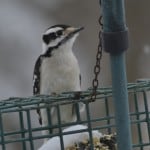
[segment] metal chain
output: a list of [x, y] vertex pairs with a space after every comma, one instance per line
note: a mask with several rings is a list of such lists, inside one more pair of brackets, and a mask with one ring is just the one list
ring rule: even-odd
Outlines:
[[[98, 76], [101, 70], [100, 63], [101, 63], [102, 55], [102, 32], [101, 30], [103, 29], [102, 16], [102, 14], [99, 19], [99, 23], [101, 28], [99, 32], [99, 41], [96, 57], [96, 64], [94, 68], [94, 72], [95, 78], [94, 78], [92, 83], [93, 89], [92, 95], [91, 96], [91, 100], [92, 102], [96, 100], [96, 94], [99, 83]], [[101, 7], [101, 0], [99, 2]]]

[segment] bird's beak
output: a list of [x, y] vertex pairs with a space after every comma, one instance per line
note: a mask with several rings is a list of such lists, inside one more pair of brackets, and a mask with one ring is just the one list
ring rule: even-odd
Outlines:
[[75, 34], [79, 32], [85, 28], [83, 27], [76, 28], [72, 27], [68, 27], [65, 32], [65, 34]]
[[64, 43], [68, 40], [70, 39], [77, 33], [84, 29], [84, 27], [77, 28], [69, 27], [64, 31], [65, 38], [60, 42], [60, 46], [63, 42]]

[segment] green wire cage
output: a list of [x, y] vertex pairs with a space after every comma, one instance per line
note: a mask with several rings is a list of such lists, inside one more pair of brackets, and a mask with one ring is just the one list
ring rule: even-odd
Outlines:
[[[12, 145], [16, 143], [20, 144], [20, 150], [33, 150], [37, 149], [34, 145], [39, 142], [39, 140], [43, 141], [44, 138], [50, 138], [56, 136], [60, 136], [61, 149], [65, 149], [63, 143], [63, 134], [73, 134], [72, 132], [66, 133], [61, 132], [63, 129], [72, 125], [83, 124], [88, 126], [87, 131], [91, 138], [92, 136], [91, 130], [98, 130], [102, 133], [107, 134], [115, 133], [116, 127], [115, 120], [114, 122], [115, 117], [112, 104], [112, 88], [99, 88], [97, 91], [97, 98], [95, 103], [99, 105], [105, 106], [105, 112], [101, 115], [96, 117], [92, 116], [91, 102], [89, 102], [92, 91], [91, 89], [84, 91], [80, 92], [80, 99], [75, 99], [75, 92], [64, 93], [60, 95], [56, 96], [40, 96], [24, 98], [11, 98], [0, 102], [0, 145], [2, 150], [7, 150], [7, 147]], [[150, 105], [149, 96], [150, 98], [150, 80], [141, 80], [136, 83], [132, 83], [128, 84], [129, 103], [133, 106], [130, 109], [130, 114], [131, 124], [133, 134], [132, 138], [133, 142], [133, 149], [138, 150], [150, 150], [150, 119], [149, 117], [150, 113], [149, 109]], [[50, 109], [50, 107], [56, 107], [58, 114], [58, 124], [53, 126], [45, 126], [41, 127], [41, 125], [33, 126], [32, 121], [37, 117], [30, 115], [36, 112], [39, 104], [45, 104], [45, 106], [41, 106], [40, 109], [44, 109], [45, 108]], [[77, 110], [76, 113], [77, 117], [77, 121], [69, 123], [61, 123], [60, 121], [61, 115], [58, 108], [62, 105], [74, 104], [78, 105], [78, 103], [82, 101], [85, 105], [85, 116], [81, 118], [81, 114]], [[5, 117], [11, 116], [16, 116], [16, 121], [18, 125], [19, 125], [17, 129], [6, 130], [5, 127], [6, 121], [4, 124]], [[41, 135], [42, 130], [50, 130], [55, 128], [59, 130], [56, 134]], [[80, 132], [84, 131], [80, 130], [73, 133]], [[92, 143], [92, 137], [89, 141]], [[47, 116], [50, 117], [50, 115]]]

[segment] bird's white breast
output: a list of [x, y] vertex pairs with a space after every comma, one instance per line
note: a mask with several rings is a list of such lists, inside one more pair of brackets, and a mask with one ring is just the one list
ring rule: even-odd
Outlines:
[[41, 86], [40, 90], [41, 94], [62, 93], [60, 92], [71, 91], [79, 91], [80, 89], [80, 85], [79, 76], [80, 72], [77, 60], [72, 51], [67, 51], [67, 52], [62, 50], [62, 51], [57, 50], [52, 56], [53, 57], [46, 58], [42, 60], [41, 73]]

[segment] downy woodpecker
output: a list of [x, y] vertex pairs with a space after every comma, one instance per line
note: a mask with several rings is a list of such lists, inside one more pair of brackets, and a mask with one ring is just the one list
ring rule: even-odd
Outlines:
[[[33, 81], [33, 93], [34, 95], [41, 94], [49, 95], [55, 93], [55, 94], [59, 94], [63, 92], [72, 91], [80, 91], [80, 86], [81, 81], [80, 70], [78, 62], [72, 50], [73, 45], [79, 33], [83, 28], [83, 27], [79, 28], [75, 28], [71, 26], [65, 25], [56, 25], [47, 29], [43, 35], [42, 40], [43, 38], [43, 52], [38, 58], [35, 64], [34, 70]], [[61, 121], [65, 123], [67, 122], [71, 122], [76, 120], [76, 116], [73, 108], [73, 104], [68, 104], [70, 105], [64, 105], [60, 106], [61, 120]], [[47, 113], [46, 109], [42, 109], [40, 110], [42, 111], [38, 110], [37, 111], [39, 115], [39, 121], [42, 126], [48, 125]], [[58, 112], [53, 109], [50, 110], [51, 117], [51, 121], [53, 125], [57, 123], [57, 113]], [[48, 131], [44, 131], [43, 134], [48, 134]]]

